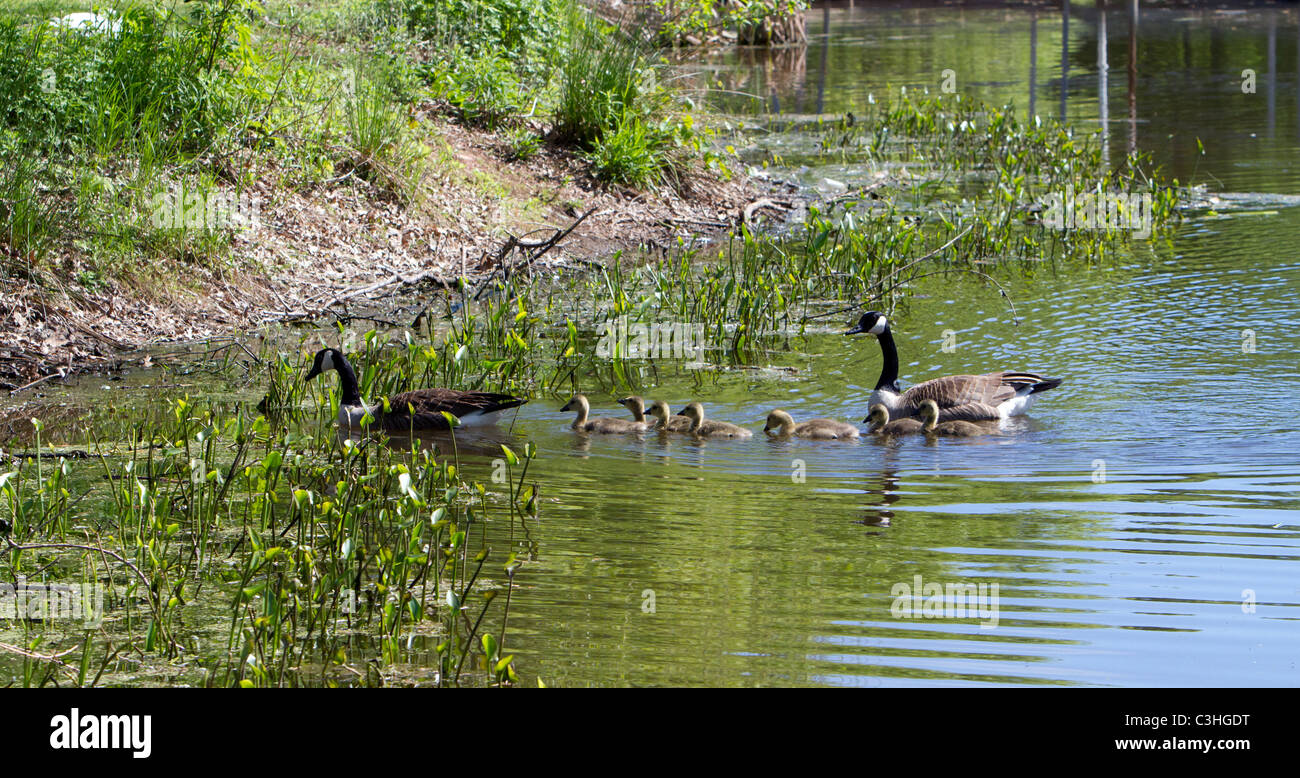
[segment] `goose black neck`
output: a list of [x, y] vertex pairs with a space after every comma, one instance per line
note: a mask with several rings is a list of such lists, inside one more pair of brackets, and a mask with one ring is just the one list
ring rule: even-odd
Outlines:
[[335, 367], [340, 376], [341, 401], [344, 406], [358, 406], [362, 404], [359, 392], [358, 380], [354, 368], [341, 354], [338, 363]]
[[887, 389], [894, 392], [898, 392], [897, 384], [899, 365], [897, 350], [890, 330], [887, 326], [878, 336], [883, 358], [882, 370], [876, 385], [875, 390]]

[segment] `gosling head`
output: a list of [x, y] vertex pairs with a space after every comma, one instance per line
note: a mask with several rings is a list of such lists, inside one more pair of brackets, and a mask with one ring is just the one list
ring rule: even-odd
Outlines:
[[652, 403], [648, 413], [666, 424], [671, 414], [670, 408], [666, 402], [661, 400], [657, 400]]
[[844, 333], [845, 335], [862, 334], [880, 335], [889, 329], [889, 327], [887, 319], [884, 314], [876, 311], [868, 311], [861, 316], [856, 326]]
[[692, 402], [684, 408], [678, 414], [686, 417], [690, 419], [697, 425], [703, 421], [704, 413], [701, 403], [697, 402]]
[[774, 429], [782, 433], [788, 432], [795, 424], [794, 420], [791, 415], [781, 409], [775, 409], [768, 414], [763, 431], [767, 433]]
[[616, 401], [634, 414], [644, 414], [646, 410], [644, 399], [639, 396], [628, 396]]
[[937, 403], [933, 400], [927, 399], [921, 405], [917, 413], [923, 421], [927, 423], [937, 422], [939, 415], [939, 409]]
[[327, 371], [333, 370], [337, 370], [339, 365], [343, 364], [344, 360], [342, 354], [338, 350], [330, 348], [325, 348], [318, 351], [315, 356], [312, 367], [304, 380], [310, 380], [318, 376]]
[[576, 394], [560, 409], [561, 412], [585, 409], [589, 409], [589, 400], [582, 394]]
[[871, 406], [869, 410], [869, 415], [865, 418], [863, 422], [871, 425], [872, 429], [878, 429], [888, 424], [889, 420], [889, 413], [888, 409], [884, 404], [876, 403]]

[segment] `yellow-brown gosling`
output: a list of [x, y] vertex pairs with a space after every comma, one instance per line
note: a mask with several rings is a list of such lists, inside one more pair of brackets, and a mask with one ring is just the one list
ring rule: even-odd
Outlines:
[[679, 414], [691, 420], [690, 432], [694, 435], [705, 437], [718, 437], [747, 438], [752, 437], [752, 431], [736, 425], [725, 422], [706, 420], [702, 405], [698, 402], [691, 402]]
[[968, 437], [986, 435], [994, 430], [989, 426], [966, 421], [957, 420], [938, 423], [939, 411], [937, 403], [932, 400], [925, 400], [920, 407], [919, 411], [923, 424], [922, 431], [927, 435], [934, 435]]
[[589, 418], [590, 406], [588, 399], [582, 394], [575, 394], [560, 411], [576, 411], [577, 415], [570, 428], [581, 432], [611, 434], [630, 433], [637, 433], [646, 431], [647, 427], [645, 423], [605, 417]]
[[649, 413], [657, 422], [653, 428], [658, 431], [665, 432], [689, 433], [693, 420], [681, 415], [673, 415], [667, 403], [660, 400], [652, 403]]
[[891, 422], [888, 408], [883, 403], [878, 403], [871, 406], [869, 415], [863, 422], [870, 425], [868, 432], [872, 434], [888, 436], [892, 435], [913, 434], [921, 432], [923, 428], [923, 423], [912, 418], [899, 419]]
[[793, 436], [820, 440], [855, 439], [859, 437], [859, 430], [855, 426], [848, 423], [824, 418], [818, 418], [798, 423], [785, 410], [775, 409], [767, 416], [764, 433], [775, 429], [780, 436]]
[[641, 396], [628, 396], [616, 401], [631, 412], [635, 421], [652, 426], [653, 422], [646, 418], [646, 408], [644, 400]]

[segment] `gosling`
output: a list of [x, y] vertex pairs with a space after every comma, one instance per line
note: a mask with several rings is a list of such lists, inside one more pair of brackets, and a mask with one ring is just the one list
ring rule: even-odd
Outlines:
[[859, 431], [854, 425], [830, 419], [819, 418], [797, 423], [785, 410], [777, 409], [770, 412], [767, 417], [764, 429], [765, 434], [776, 428], [779, 436], [793, 436], [819, 440], [854, 439], [859, 438]]
[[617, 400], [617, 402], [631, 412], [635, 421], [652, 426], [654, 423], [646, 418], [646, 408], [644, 400], [641, 396], [634, 395]]
[[576, 393], [560, 411], [576, 411], [577, 415], [570, 428], [576, 431], [590, 433], [614, 434], [635, 433], [644, 432], [647, 428], [646, 423], [605, 417], [598, 417], [589, 419], [590, 405], [585, 395]]
[[652, 428], [660, 432], [690, 433], [692, 420], [684, 416], [678, 415], [673, 415], [667, 403], [663, 401], [654, 401], [651, 406], [650, 415], [656, 419], [656, 423]]
[[691, 402], [679, 414], [691, 420], [690, 433], [702, 437], [716, 437], [747, 438], [752, 437], [752, 431], [727, 422], [711, 421], [705, 419], [703, 408], [699, 402]]
[[927, 435], [970, 437], [988, 434], [993, 430], [986, 426], [966, 421], [957, 420], [938, 423], [939, 411], [937, 404], [934, 400], [925, 400], [919, 408], [919, 414], [923, 422], [922, 431]]
[[884, 404], [878, 403], [871, 406], [869, 414], [863, 423], [869, 424], [869, 434], [887, 436], [920, 433], [923, 429], [923, 423], [913, 418], [906, 418], [890, 421], [888, 408]]

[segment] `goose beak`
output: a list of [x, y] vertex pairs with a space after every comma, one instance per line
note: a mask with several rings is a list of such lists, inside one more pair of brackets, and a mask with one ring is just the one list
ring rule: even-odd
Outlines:
[[304, 380], [308, 381], [320, 375], [322, 371], [319, 369], [318, 365], [314, 364], [309, 372], [306, 376]]
[[860, 324], [853, 327], [853, 328], [843, 333], [843, 335], [851, 335], [860, 334], [864, 332]]

